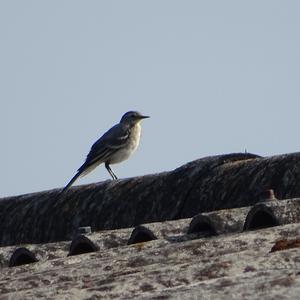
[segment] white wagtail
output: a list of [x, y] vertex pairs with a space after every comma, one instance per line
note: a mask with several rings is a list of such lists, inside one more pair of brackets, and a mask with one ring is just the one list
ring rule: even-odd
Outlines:
[[145, 116], [136, 111], [129, 111], [123, 115], [119, 123], [114, 126], [110, 129], [94, 143], [84, 163], [77, 171], [75, 175], [65, 187], [62, 191], [63, 192], [69, 188], [75, 181], [79, 177], [86, 175], [102, 163], [104, 163], [106, 168], [114, 181], [117, 177], [110, 168], [110, 164], [118, 163], [128, 159], [131, 154], [136, 150], [139, 144], [141, 130], [140, 121], [145, 118], [149, 118], [149, 116]]

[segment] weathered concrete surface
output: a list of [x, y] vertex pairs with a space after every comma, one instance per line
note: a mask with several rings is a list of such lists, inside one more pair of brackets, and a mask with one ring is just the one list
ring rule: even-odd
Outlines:
[[15, 251], [21, 248], [25, 248], [34, 254], [38, 261], [43, 261], [66, 257], [69, 251], [70, 241], [64, 242], [44, 244], [26, 244], [15, 246], [0, 247], [0, 270], [4, 267], [8, 267], [11, 258]]
[[[255, 227], [251, 229], [257, 229], [261, 227], [264, 227], [280, 225], [291, 223], [300, 223], [300, 199], [299, 199], [280, 200], [282, 201], [274, 200], [270, 201], [260, 202], [254, 205], [249, 212], [246, 218], [244, 225], [244, 230], [249, 230], [249, 225]], [[265, 225], [268, 223], [272, 223], [267, 226]]]
[[110, 181], [73, 188], [61, 197], [57, 197], [60, 190], [55, 190], [15, 197], [0, 199], [0, 245], [9, 245], [25, 243], [41, 243], [72, 239], [79, 226], [91, 226], [93, 230], [100, 230], [132, 227], [146, 223], [191, 217], [201, 212], [252, 205], [259, 201], [262, 191], [273, 188], [278, 199], [289, 198], [294, 198], [300, 195], [300, 153], [263, 158], [250, 154], [231, 154], [204, 158], [187, 164], [171, 172], [115, 181]]
[[[100, 251], [104, 251], [111, 248], [123, 246], [141, 241], [146, 241], [154, 239], [146, 234], [138, 235], [144, 231], [139, 229], [145, 229], [156, 239], [164, 239], [169, 242], [180, 242], [189, 240], [203, 236], [206, 236], [206, 232], [201, 232], [201, 228], [194, 221], [198, 221], [200, 217], [204, 217], [206, 222], [211, 219], [212, 226], [214, 227], [216, 234], [221, 234], [231, 232], [242, 232], [247, 214], [251, 209], [251, 207], [238, 208], [198, 214], [193, 220], [191, 218], [169, 221], [144, 224], [135, 228], [126, 228], [122, 229], [93, 232], [85, 235], [85, 237], [90, 242]], [[0, 267], [8, 267], [10, 261], [13, 254], [20, 248], [25, 248], [30, 251], [39, 261], [48, 260], [64, 257], [70, 254], [72, 246], [82, 243], [81, 235], [75, 235], [72, 241], [40, 244], [26, 244], [3, 247], [0, 248]], [[286, 204], [286, 214], [290, 209], [294, 209], [295, 205], [289, 205], [291, 200], [282, 200], [279, 205]], [[189, 234], [192, 223], [193, 231], [194, 234]], [[292, 203], [297, 202], [300, 209], [300, 202], [295, 199]], [[201, 225], [204, 219], [200, 218]]]
[[299, 248], [283, 249], [273, 252], [273, 246], [281, 240], [296, 240], [300, 234], [300, 224], [296, 223], [260, 230], [173, 243], [160, 239], [145, 243], [113, 248], [102, 251], [42, 262], [11, 268], [3, 268], [0, 273], [0, 287], [1, 299], [34, 299], [38, 298], [51, 299], [191, 299], [299, 299], [300, 285], [300, 253]]

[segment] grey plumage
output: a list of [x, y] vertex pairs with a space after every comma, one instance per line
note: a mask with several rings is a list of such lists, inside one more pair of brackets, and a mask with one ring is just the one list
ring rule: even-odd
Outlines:
[[110, 168], [110, 164], [118, 163], [128, 158], [136, 149], [139, 143], [141, 128], [139, 122], [143, 119], [149, 117], [141, 115], [139, 112], [133, 111], [129, 111], [123, 115], [119, 123], [114, 126], [101, 136], [92, 146], [90, 151], [87, 156], [85, 161], [81, 167], [77, 171], [75, 175], [65, 187], [62, 191], [63, 192], [69, 188], [79, 177], [84, 176], [90, 172], [102, 163], [104, 163], [107, 170], [113, 179], [117, 179], [117, 177]]

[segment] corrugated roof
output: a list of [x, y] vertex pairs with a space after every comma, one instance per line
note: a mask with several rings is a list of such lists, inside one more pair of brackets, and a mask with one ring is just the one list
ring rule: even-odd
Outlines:
[[[262, 299], [298, 299], [300, 291], [300, 198], [281, 200], [276, 199], [271, 189], [261, 190], [272, 177], [269, 173], [276, 174], [275, 194], [291, 194], [296, 197], [299, 187], [295, 187], [298, 171], [298, 154], [265, 159], [250, 157], [243, 159], [237, 155], [226, 156], [229, 161], [221, 163], [219, 157], [189, 164], [172, 172], [158, 175], [145, 179], [148, 187], [153, 193], [142, 191], [143, 197], [154, 199], [153, 205], [149, 207], [149, 200], [143, 209], [153, 208], [148, 214], [143, 214], [145, 222], [128, 226], [128, 219], [124, 216], [122, 229], [114, 229], [121, 220], [115, 219], [116, 223], [110, 223], [111, 230], [99, 230], [94, 221], [98, 217], [102, 217], [107, 202], [98, 196], [106, 192], [107, 200], [114, 196], [121, 200], [123, 192], [127, 202], [135, 193], [127, 194], [128, 190], [137, 189], [134, 185], [143, 185], [144, 178], [131, 179], [118, 182], [75, 188], [63, 199], [54, 197], [58, 191], [46, 192], [0, 200], [0, 217], [4, 216], [6, 211], [11, 217], [17, 208], [25, 210], [16, 215], [15, 221], [7, 224], [2, 220], [0, 258], [0, 299], [33, 299], [37, 298], [56, 299]], [[189, 189], [187, 198], [185, 191], [175, 193], [183, 201], [175, 201], [169, 210], [177, 219], [164, 221], [165, 213], [159, 213], [165, 204], [156, 202], [157, 190], [169, 188], [166, 183], [186, 181], [178, 175], [189, 173], [198, 178]], [[223, 204], [215, 200], [216, 210], [198, 210], [199, 203], [206, 203], [207, 195], [202, 196], [203, 186], [214, 189], [209, 195], [223, 195], [223, 200], [231, 197], [246, 198], [238, 203], [249, 203], [247, 192], [257, 195], [249, 206], [221, 209]], [[232, 180], [246, 173], [245, 167], [253, 178], [251, 185], [237, 188], [240, 192], [238, 196], [233, 188], [240, 182], [229, 183], [229, 190], [218, 181], [225, 172], [234, 173]], [[195, 206], [194, 215], [178, 219], [178, 204], [187, 209], [187, 203]], [[141, 198], [134, 199], [128, 205], [132, 205], [132, 213], [137, 216]], [[151, 211], [159, 221], [152, 223], [146, 222]], [[40, 226], [42, 217], [54, 226]], [[55, 221], [55, 217], [61, 216], [60, 209], [67, 219]], [[259, 177], [264, 183], [259, 187], [255, 186]], [[284, 191], [283, 187], [291, 187], [293, 191]], [[27, 232], [31, 220], [32, 232]], [[208, 181], [210, 173], [213, 182]], [[27, 225], [23, 231], [22, 222]], [[278, 173], [285, 177], [280, 180]], [[288, 171], [292, 161], [294, 166]], [[55, 216], [48, 216], [52, 211]], [[213, 164], [210, 169], [208, 161]], [[43, 241], [42, 232], [46, 235]], [[95, 204], [101, 205], [96, 209]]]

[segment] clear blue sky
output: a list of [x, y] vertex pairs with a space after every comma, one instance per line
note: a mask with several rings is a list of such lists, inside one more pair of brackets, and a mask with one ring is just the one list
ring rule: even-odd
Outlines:
[[[300, 1], [176, 1], [172, 0], [146, 1], [28, 1], [10, 1], [0, 1], [0, 78], [1, 82], [0, 95], [1, 102], [0, 119], [1, 148], [0, 197], [50, 189], [64, 186], [83, 162], [92, 144], [128, 110], [138, 110], [152, 117], [143, 122], [143, 133], [139, 150], [127, 161], [112, 168], [120, 178], [171, 170], [189, 161], [210, 155], [247, 151], [265, 156], [298, 151], [300, 147], [298, 134], [300, 101]], [[105, 180], [111, 178], [102, 165], [91, 174], [76, 183], [81, 184]]]

